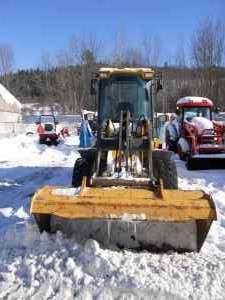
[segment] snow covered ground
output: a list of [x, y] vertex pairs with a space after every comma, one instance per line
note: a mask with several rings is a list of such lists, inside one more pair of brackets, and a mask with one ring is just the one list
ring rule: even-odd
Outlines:
[[64, 144], [54, 147], [39, 145], [35, 136], [21, 136], [0, 140], [0, 299], [96, 299], [100, 300], [123, 299], [225, 299], [225, 170], [187, 171], [183, 162], [176, 160], [179, 176], [179, 187], [185, 189], [202, 189], [211, 193], [217, 207], [218, 215], [218, 221], [214, 223], [200, 253], [179, 254], [170, 252], [166, 254], [136, 253], [129, 251], [117, 251], [102, 249], [96, 241], [90, 240], [83, 246], [65, 238], [60, 234], [49, 236], [45, 233], [40, 235], [34, 222], [29, 213], [30, 198], [36, 189], [42, 185], [51, 184], [70, 186], [73, 164], [78, 155], [76, 151], [77, 138], [69, 137]]

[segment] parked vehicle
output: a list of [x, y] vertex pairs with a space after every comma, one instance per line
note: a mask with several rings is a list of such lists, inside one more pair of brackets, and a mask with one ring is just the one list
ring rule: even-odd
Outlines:
[[37, 132], [39, 136], [39, 142], [40, 144], [53, 145], [58, 145], [60, 140], [59, 139], [59, 134], [57, 134], [56, 129], [56, 125], [57, 127], [58, 123], [56, 120], [54, 115], [52, 114], [50, 115], [40, 115], [39, 120], [36, 124], [37, 126]]
[[187, 168], [190, 169], [220, 167], [225, 167], [225, 127], [223, 123], [212, 119], [212, 114], [214, 106], [211, 99], [200, 97], [185, 97], [177, 100], [177, 112], [179, 127], [179, 138], [177, 142], [177, 150], [181, 159], [183, 160], [187, 160]]

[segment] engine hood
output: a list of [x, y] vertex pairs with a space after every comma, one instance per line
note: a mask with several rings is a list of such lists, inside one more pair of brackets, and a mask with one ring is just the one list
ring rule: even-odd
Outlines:
[[213, 125], [212, 121], [203, 117], [193, 117], [192, 121], [193, 125], [197, 128], [199, 134], [201, 134], [203, 130], [208, 129], [213, 129]]

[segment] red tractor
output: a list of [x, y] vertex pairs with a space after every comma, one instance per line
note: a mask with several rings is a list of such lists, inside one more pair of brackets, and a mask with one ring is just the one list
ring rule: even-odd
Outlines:
[[199, 97], [185, 97], [177, 100], [177, 111], [179, 123], [179, 138], [177, 142], [177, 150], [179, 155], [182, 160], [186, 160], [188, 169], [224, 167], [225, 163], [225, 127], [222, 122], [217, 122], [212, 119], [213, 103], [210, 99]]
[[55, 119], [55, 116], [53, 115], [42, 115], [39, 117], [39, 121], [35, 124], [37, 124], [37, 132], [39, 136], [39, 142], [40, 144], [53, 145], [58, 145], [59, 143], [59, 136], [56, 132], [56, 127], [58, 123]]

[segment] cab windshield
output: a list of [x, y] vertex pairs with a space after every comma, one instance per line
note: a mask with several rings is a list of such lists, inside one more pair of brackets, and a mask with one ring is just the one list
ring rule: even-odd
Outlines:
[[54, 117], [52, 116], [46, 115], [42, 115], [41, 118], [41, 122], [44, 123], [54, 123]]
[[110, 119], [113, 121], [120, 121], [120, 111], [129, 111], [133, 119], [138, 119], [142, 116], [149, 117], [150, 113], [150, 109], [149, 98], [147, 90], [145, 81], [136, 76], [112, 76], [110, 80], [102, 80], [100, 83], [100, 112], [99, 117], [101, 121], [106, 119]]
[[194, 117], [202, 117], [210, 120], [211, 118], [211, 111], [209, 107], [187, 107], [189, 108], [184, 108], [184, 120], [191, 122]]

